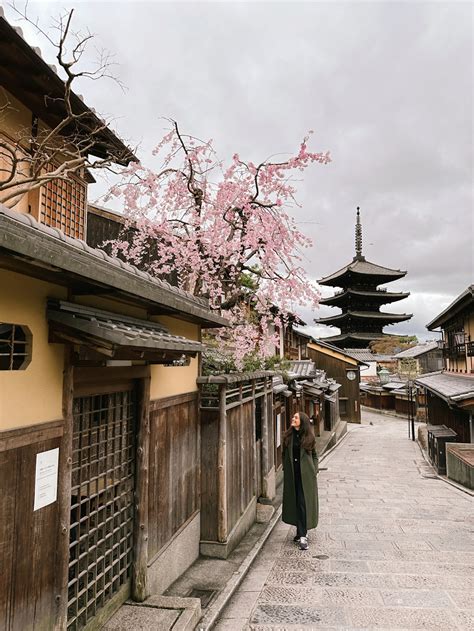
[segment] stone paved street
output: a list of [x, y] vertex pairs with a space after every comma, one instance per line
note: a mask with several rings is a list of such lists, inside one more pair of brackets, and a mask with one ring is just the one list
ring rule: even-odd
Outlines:
[[354, 428], [337, 449], [321, 465], [329, 469], [319, 473], [320, 525], [309, 534], [310, 549], [301, 552], [292, 541], [293, 528], [279, 523], [216, 625], [217, 631], [247, 629], [258, 631], [293, 629], [437, 629], [445, 631], [474, 629], [474, 499], [432, 475], [432, 471], [423, 458], [418, 445], [407, 438], [407, 422], [388, 416], [365, 412], [362, 426]]

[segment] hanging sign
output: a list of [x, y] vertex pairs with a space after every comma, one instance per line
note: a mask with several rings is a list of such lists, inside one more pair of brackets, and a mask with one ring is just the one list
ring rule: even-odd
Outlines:
[[59, 448], [38, 453], [36, 457], [35, 487], [34, 506], [34, 511], [44, 507], [56, 501], [57, 497], [58, 476]]

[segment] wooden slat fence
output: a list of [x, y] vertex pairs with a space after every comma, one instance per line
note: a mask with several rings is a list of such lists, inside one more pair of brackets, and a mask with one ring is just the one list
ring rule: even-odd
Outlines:
[[150, 564], [153, 559], [187, 520], [191, 518], [199, 508], [200, 468], [199, 429], [197, 409], [197, 393], [191, 393], [153, 401], [150, 405], [149, 489], [149, 527], [148, 560]]

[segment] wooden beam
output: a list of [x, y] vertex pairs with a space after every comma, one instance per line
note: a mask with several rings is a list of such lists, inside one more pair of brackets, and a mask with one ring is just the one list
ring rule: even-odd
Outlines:
[[64, 423], [64, 432], [59, 457], [58, 504], [59, 520], [58, 518], [57, 549], [55, 563], [55, 574], [56, 578], [55, 593], [56, 612], [54, 630], [65, 630], [67, 622], [69, 551], [71, 500], [72, 450], [73, 424], [73, 375], [72, 348], [66, 345], [64, 355], [63, 390], [62, 412]]
[[135, 495], [136, 499], [134, 527], [134, 553], [132, 569], [132, 598], [139, 602], [143, 602], [149, 594], [147, 577], [148, 555], [149, 521], [149, 453], [150, 431], [150, 373], [148, 369], [148, 375], [139, 382], [139, 419], [137, 453], [136, 474], [136, 490]]
[[261, 475], [262, 481], [265, 479], [269, 472], [269, 427], [268, 394], [268, 383], [266, 379], [264, 382], [264, 395], [262, 403], [262, 414], [261, 412], [262, 419], [261, 423], [262, 433], [262, 447], [261, 470]]

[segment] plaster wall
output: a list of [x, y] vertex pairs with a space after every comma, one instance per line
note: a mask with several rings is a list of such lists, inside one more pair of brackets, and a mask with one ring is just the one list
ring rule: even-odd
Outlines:
[[[190, 365], [181, 367], [169, 367], [157, 365], [151, 365], [151, 373], [150, 396], [151, 400], [197, 391], [196, 379], [199, 372], [199, 358], [191, 358]], [[172, 334], [183, 336], [191, 340], [200, 340], [200, 329], [199, 325], [183, 321], [167, 316], [160, 316], [153, 319], [165, 325]]]
[[0, 430], [40, 423], [62, 418], [62, 400], [64, 348], [61, 344], [48, 344], [48, 328], [45, 314], [47, 297], [55, 297], [61, 299], [66, 299], [66, 289], [64, 288], [8, 271], [0, 270], [0, 322], [24, 325], [28, 327], [32, 336], [32, 359], [26, 369], [13, 371], [0, 371]]

